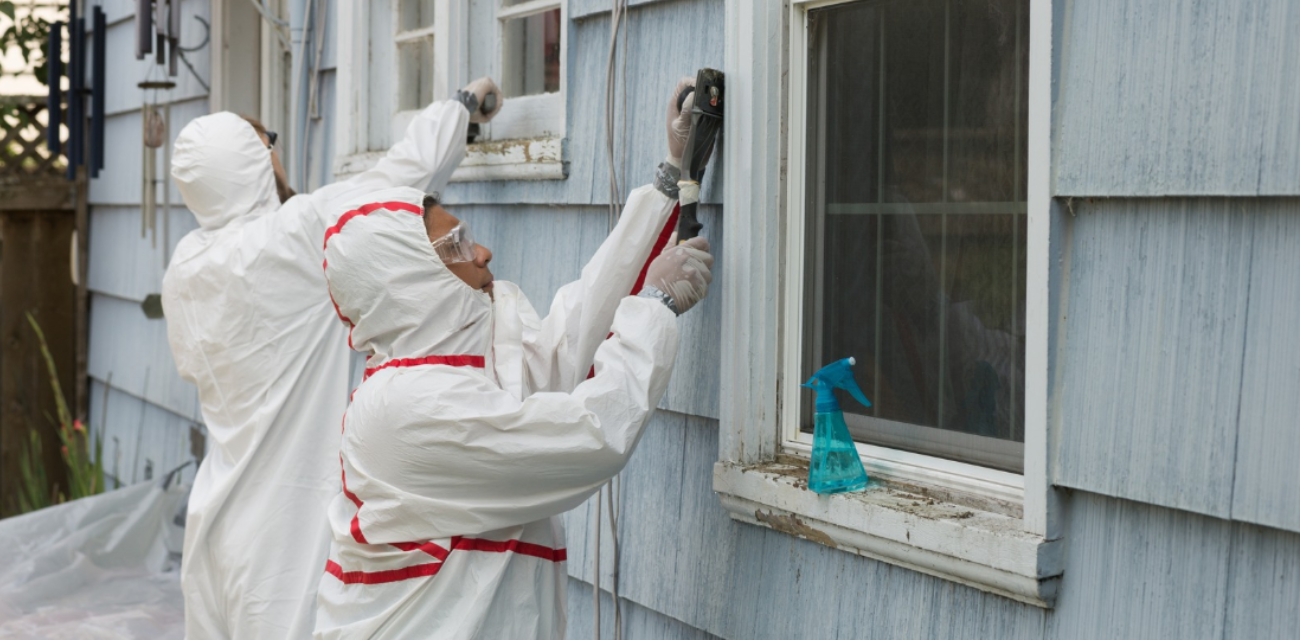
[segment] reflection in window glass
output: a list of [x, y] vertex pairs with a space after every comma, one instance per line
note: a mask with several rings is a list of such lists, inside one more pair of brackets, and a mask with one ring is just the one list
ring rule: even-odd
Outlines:
[[842, 5], [812, 12], [808, 108], [808, 279], [806, 373], [841, 357], [856, 356], [856, 380], [874, 404], [868, 409], [846, 395], [841, 400], [852, 431], [858, 440], [1014, 470], [1023, 468], [1025, 263], [1026, 244], [1027, 0], [886, 0]]
[[503, 23], [503, 55], [504, 69], [502, 90], [506, 96], [521, 96], [557, 92], [560, 84], [560, 8], [541, 13], [508, 20]]
[[400, 4], [398, 16], [399, 22], [397, 32], [409, 31], [434, 26], [434, 10], [435, 0], [399, 0]]
[[397, 44], [398, 63], [398, 110], [403, 111], [419, 109], [431, 102], [433, 97], [433, 66], [434, 58], [432, 37], [424, 37]]

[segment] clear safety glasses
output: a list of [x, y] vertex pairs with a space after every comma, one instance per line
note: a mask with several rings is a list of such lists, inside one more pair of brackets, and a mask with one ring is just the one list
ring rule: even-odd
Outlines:
[[461, 222], [446, 235], [432, 242], [433, 248], [444, 264], [449, 264], [463, 262], [471, 262], [475, 260], [476, 244], [467, 223]]

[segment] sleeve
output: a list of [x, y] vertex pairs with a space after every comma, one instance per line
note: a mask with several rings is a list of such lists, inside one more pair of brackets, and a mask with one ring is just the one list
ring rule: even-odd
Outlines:
[[317, 189], [311, 195], [319, 210], [327, 210], [328, 203], [362, 196], [365, 192], [392, 187], [407, 186], [429, 191], [442, 191], [466, 154], [469, 113], [460, 102], [448, 100], [432, 103], [412, 120], [403, 139], [395, 144], [375, 166], [346, 180]]
[[630, 195], [618, 223], [582, 271], [580, 279], [564, 286], [557, 292], [546, 318], [538, 322], [524, 322], [523, 341], [525, 366], [532, 391], [569, 391], [588, 376], [597, 349], [608, 336], [615, 312], [623, 298], [636, 292], [632, 291], [657, 242], [665, 233], [676, 203], [648, 184], [635, 190]]
[[[482, 376], [457, 375], [454, 383], [436, 385], [437, 391], [412, 402], [409, 389], [389, 388], [409, 401], [403, 404], [421, 419], [390, 422], [354, 435], [351, 422], [344, 447], [346, 483], [366, 500], [357, 518], [371, 543], [429, 539], [458, 535], [472, 535], [533, 522], [568, 511], [583, 502], [626, 464], [668, 383], [678, 345], [675, 316], [659, 302], [628, 296], [618, 308], [614, 336], [602, 344], [596, 356], [596, 374], [569, 393], [538, 393], [521, 402]], [[377, 399], [391, 407], [392, 398]]]

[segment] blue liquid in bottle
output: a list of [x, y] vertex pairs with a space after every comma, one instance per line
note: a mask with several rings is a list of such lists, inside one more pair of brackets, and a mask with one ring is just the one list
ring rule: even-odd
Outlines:
[[822, 368], [803, 386], [814, 389], [816, 393], [814, 424], [814, 440], [808, 482], [809, 488], [820, 495], [862, 490], [867, 486], [868, 478], [844, 419], [843, 414], [834, 393], [835, 388], [847, 390], [865, 406], [872, 405], [854, 381], [851, 367], [856, 361], [852, 358], [845, 358]]
[[820, 495], [861, 490], [867, 486], [868, 478], [843, 418], [842, 411], [815, 414], [814, 421], [814, 440], [809, 479], [809, 488]]

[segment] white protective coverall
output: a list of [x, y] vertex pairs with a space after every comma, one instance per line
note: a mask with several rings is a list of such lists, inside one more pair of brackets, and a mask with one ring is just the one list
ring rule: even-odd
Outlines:
[[269, 151], [248, 123], [227, 112], [195, 119], [180, 133], [174, 148], [173, 173], [185, 201], [202, 226], [181, 240], [164, 276], [162, 297], [172, 352], [181, 377], [197, 385], [208, 435], [207, 453], [197, 473], [188, 506], [182, 569], [188, 639], [310, 638], [314, 620], [315, 592], [329, 543], [326, 508], [338, 489], [338, 430], [346, 407], [350, 368], [345, 336], [330, 302], [321, 268], [321, 250], [332, 204], [377, 189], [400, 185], [442, 188], [464, 155], [469, 112], [458, 101], [432, 104], [415, 118], [404, 137], [374, 168], [348, 180], [278, 203]]
[[564, 637], [566, 580], [564, 534], [558, 515], [581, 504], [624, 466], [667, 385], [677, 349], [676, 316], [658, 300], [629, 296], [647, 259], [667, 242], [675, 203], [649, 186], [633, 191], [618, 225], [582, 272], [581, 279], [559, 289], [547, 317], [541, 320], [517, 286], [498, 280], [493, 297], [466, 285], [441, 263], [425, 234], [418, 191], [400, 189], [371, 195], [371, 203], [344, 214], [326, 239], [326, 275], [341, 317], [355, 324], [350, 333], [353, 347], [369, 354], [366, 381], [355, 391], [346, 416], [341, 454], [343, 488], [328, 509], [334, 540], [320, 587], [316, 632], [317, 638], [557, 639]]

